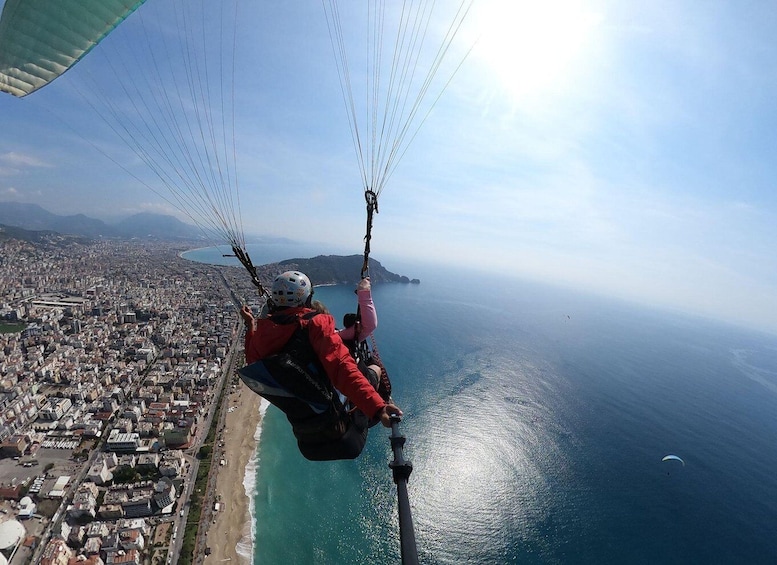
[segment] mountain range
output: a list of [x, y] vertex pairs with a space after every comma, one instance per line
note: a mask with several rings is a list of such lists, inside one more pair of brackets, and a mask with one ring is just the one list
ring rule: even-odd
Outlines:
[[148, 213], [139, 213], [112, 224], [80, 214], [66, 216], [54, 214], [35, 204], [12, 202], [0, 202], [0, 225], [15, 227], [30, 231], [50, 231], [65, 235], [78, 236], [93, 238], [151, 238], [169, 240], [201, 241], [205, 238], [199, 228], [185, 223], [172, 216]]

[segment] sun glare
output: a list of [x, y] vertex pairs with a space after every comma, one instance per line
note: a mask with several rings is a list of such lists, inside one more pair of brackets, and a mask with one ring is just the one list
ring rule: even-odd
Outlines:
[[583, 52], [598, 19], [580, 0], [487, 0], [478, 14], [477, 26], [479, 35], [473, 54], [501, 84], [503, 88], [515, 97], [535, 96], [557, 85], [577, 65], [581, 64]]

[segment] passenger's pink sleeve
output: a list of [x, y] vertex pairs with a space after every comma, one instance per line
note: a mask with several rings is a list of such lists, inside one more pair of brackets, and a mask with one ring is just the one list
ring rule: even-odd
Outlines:
[[[357, 293], [361, 319], [359, 340], [362, 341], [369, 337], [377, 327], [377, 315], [371, 294], [371, 290], [359, 290]], [[355, 329], [353, 325], [349, 328], [342, 329], [338, 333], [343, 340], [353, 340], [355, 337]]]
[[377, 328], [378, 324], [377, 314], [371, 294], [371, 290], [359, 290], [357, 293], [361, 316], [361, 324], [360, 339], [363, 340], [370, 336], [375, 329]]

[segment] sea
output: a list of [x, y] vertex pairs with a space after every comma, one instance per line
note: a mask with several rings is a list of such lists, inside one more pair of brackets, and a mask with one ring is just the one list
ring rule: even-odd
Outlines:
[[[407, 487], [420, 563], [432, 564], [777, 564], [777, 336], [688, 315], [503, 276], [497, 268], [488, 273], [423, 266], [397, 268], [381, 261], [390, 270], [421, 279], [421, 284], [376, 284], [372, 290], [379, 320], [375, 343], [392, 380], [395, 400], [405, 413], [399, 428], [406, 437], [404, 453], [414, 466]], [[285, 417], [273, 407], [265, 408], [254, 461], [250, 464], [244, 485], [253, 502], [251, 533], [239, 549], [257, 565], [402, 563], [396, 489], [388, 463], [393, 459], [386, 427], [372, 427], [364, 453], [356, 461], [309, 462], [299, 454]], [[354, 288], [348, 286], [316, 287], [316, 295], [338, 319], [355, 308]], [[208, 253], [199, 250], [188, 257], [204, 261]]]

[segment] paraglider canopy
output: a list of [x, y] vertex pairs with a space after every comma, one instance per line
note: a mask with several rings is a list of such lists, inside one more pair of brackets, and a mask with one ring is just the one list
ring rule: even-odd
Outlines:
[[1, 0], [2, 14], [0, 21], [0, 90], [21, 97], [37, 90], [61, 75], [76, 63], [146, 0], [61, 0], [54, 2], [43, 0], [7, 0], [4, 4]]
[[681, 465], [685, 467], [685, 463], [683, 459], [676, 455], [670, 455], [667, 455], [662, 458], [662, 462], [671, 461], [671, 460], [678, 461], [683, 464]]
[[[191, 220], [214, 247], [228, 242], [236, 258], [246, 267], [254, 284], [265, 294], [247, 251], [239, 209], [234, 82], [238, 2], [196, 2], [181, 0], [155, 3], [150, 13], [142, 0], [0, 0], [0, 91], [22, 97], [45, 87], [92, 52], [90, 64], [80, 64], [69, 82], [70, 92], [77, 93], [95, 118], [99, 118], [134, 154], [156, 178], [147, 182], [144, 173], [138, 176], [123, 154], [105, 150], [113, 143], [101, 143], [96, 136], [86, 134], [79, 123], [71, 128], [88, 143]], [[100, 72], [93, 72], [95, 57], [103, 62]], [[53, 114], [61, 118], [61, 104]]]

